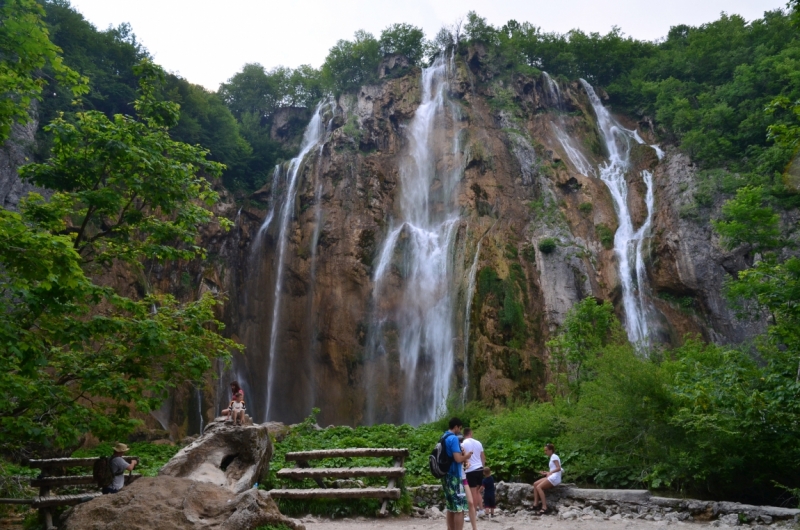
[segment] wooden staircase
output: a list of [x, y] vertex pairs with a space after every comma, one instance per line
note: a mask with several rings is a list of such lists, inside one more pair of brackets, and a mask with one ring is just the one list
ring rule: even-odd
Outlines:
[[[408, 449], [386, 448], [351, 448], [349, 449], [321, 450], [289, 453], [285, 454], [285, 461], [295, 461], [295, 468], [285, 468], [278, 471], [277, 477], [298, 480], [313, 479], [319, 487], [311, 489], [275, 489], [270, 491], [272, 498], [299, 499], [331, 498], [336, 499], [371, 498], [383, 499], [380, 515], [385, 515], [388, 501], [400, 499], [401, 491], [397, 486], [397, 480], [405, 476], [406, 470], [403, 466], [404, 459], [409, 455]], [[334, 468], [310, 467], [308, 461], [330, 458], [353, 458], [356, 457], [394, 457], [394, 467], [356, 467]], [[389, 478], [387, 488], [372, 487], [366, 488], [326, 488], [322, 478], [355, 478], [357, 477], [385, 477]]]

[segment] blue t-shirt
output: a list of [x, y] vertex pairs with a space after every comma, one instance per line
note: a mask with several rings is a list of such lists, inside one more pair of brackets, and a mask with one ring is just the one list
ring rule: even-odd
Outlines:
[[460, 478], [461, 478], [461, 474], [462, 464], [457, 463], [453, 458], [453, 453], [461, 453], [460, 443], [459, 445], [458, 437], [449, 431], [444, 434], [451, 433], [445, 439], [445, 447], [447, 454], [453, 461], [447, 474]]
[[485, 494], [490, 495], [494, 495], [495, 491], [495, 483], [492, 475], [484, 478], [482, 482], [484, 489]]

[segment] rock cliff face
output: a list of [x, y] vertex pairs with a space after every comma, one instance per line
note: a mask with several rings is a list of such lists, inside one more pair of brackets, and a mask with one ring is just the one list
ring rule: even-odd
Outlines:
[[47, 191], [19, 179], [18, 168], [22, 165], [31, 162], [35, 145], [35, 135], [38, 125], [37, 120], [33, 120], [24, 125], [14, 124], [9, 139], [0, 148], [0, 207], [11, 210], [16, 210], [21, 199], [32, 191], [47, 195]]
[[[289, 182], [280, 177], [255, 194], [253, 203], [237, 212], [235, 232], [218, 241], [219, 264], [211, 283], [229, 294], [225, 317], [231, 333], [247, 345], [248, 353], [236, 359], [229, 374], [244, 383], [253, 417], [265, 421], [268, 388], [274, 401], [268, 419], [297, 422], [318, 405], [324, 423], [401, 422], [408, 378], [398, 346], [398, 322], [385, 323], [407, 299], [402, 296], [404, 281], [413, 273], [400, 258], [389, 260], [392, 269], [376, 297], [375, 273], [390, 230], [402, 216], [405, 193], [400, 169], [411, 154], [408, 129], [423, 98], [420, 69], [410, 69], [406, 74], [340, 97], [323, 113], [327, 128], [320, 143], [305, 156], [298, 171], [293, 206], [283, 233], [276, 213], [285, 202]], [[625, 321], [618, 259], [612, 241], [620, 221], [608, 187], [593, 171], [609, 157], [586, 89], [579, 82], [553, 84], [548, 76], [486, 79], [476, 50], [466, 56], [454, 58], [447, 68], [446, 108], [431, 137], [433, 152], [450, 153], [437, 158], [431, 188], [431, 208], [444, 208], [435, 198], [444, 184], [444, 172], [462, 168], [454, 195], [459, 213], [449, 249], [452, 267], [446, 272], [456, 309], [453, 318], [454, 367], [450, 394], [497, 404], [522, 396], [543, 396], [548, 374], [547, 342], [574, 303], [588, 296], [613, 301]], [[647, 221], [645, 170], [653, 175], [654, 208], [644, 247], [647, 284], [639, 286], [648, 306], [652, 342], [678, 344], [687, 333], [720, 342], [736, 342], [751, 336], [761, 327], [736, 321], [721, 296], [723, 281], [747, 265], [751, 256], [722, 252], [707, 220], [723, 199], [702, 216], [690, 214], [694, 168], [686, 157], [670, 147], [660, 161], [648, 125], [615, 118], [646, 142], [632, 144], [627, 172], [627, 204], [634, 230]], [[380, 322], [383, 348], [377, 355], [373, 345], [376, 315], [390, 315]], [[402, 230], [394, 251], [401, 253], [406, 236]], [[269, 352], [273, 328], [278, 329], [274, 352]], [[286, 239], [285, 254], [278, 256], [281, 233]], [[283, 266], [281, 285], [276, 289], [277, 270]], [[415, 369], [427, 370], [425, 355]]]

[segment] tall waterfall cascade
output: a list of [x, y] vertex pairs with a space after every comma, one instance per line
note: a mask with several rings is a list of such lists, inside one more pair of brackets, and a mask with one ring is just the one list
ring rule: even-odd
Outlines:
[[[423, 70], [421, 77], [421, 102], [406, 130], [407, 151], [399, 164], [400, 192], [396, 218], [392, 220], [374, 270], [374, 297], [376, 310], [370, 333], [369, 355], [377, 364], [384, 363], [384, 371], [391, 370], [386, 364], [396, 355], [400, 371], [392, 376], [400, 380], [400, 395], [395, 405], [400, 414], [399, 421], [417, 424], [434, 419], [445, 407], [453, 378], [456, 353], [455, 343], [461, 327], [456, 321], [458, 289], [453, 288], [458, 279], [455, 248], [460, 219], [456, 193], [463, 174], [463, 165], [458, 130], [458, 109], [447, 100], [448, 61], [440, 56], [433, 65]], [[397, 274], [402, 277], [398, 302], [389, 307], [382, 306], [384, 294]], [[367, 420], [371, 422], [383, 418], [377, 407], [374, 392], [367, 391]]]
[[[588, 96], [597, 118], [600, 135], [605, 144], [609, 159], [598, 166], [599, 177], [607, 186], [612, 196], [619, 223], [614, 240], [614, 248], [618, 263], [626, 330], [629, 340], [635, 345], [646, 347], [650, 339], [649, 318], [652, 308], [648, 298], [648, 289], [644, 253], [646, 244], [652, 223], [654, 201], [653, 176], [650, 171], [644, 170], [641, 175], [646, 188], [645, 201], [647, 212], [645, 220], [639, 228], [635, 228], [628, 204], [628, 186], [626, 175], [630, 168], [630, 158], [632, 142], [641, 144], [645, 143], [636, 130], [630, 130], [623, 127], [610, 115], [589, 83], [582, 79], [580, 80]], [[656, 146], [652, 146], [660, 159], [664, 153]]]

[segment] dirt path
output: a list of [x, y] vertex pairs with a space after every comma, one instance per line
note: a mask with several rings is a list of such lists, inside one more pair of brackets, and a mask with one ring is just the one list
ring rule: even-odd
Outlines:
[[[499, 516], [492, 519], [479, 519], [478, 530], [540, 530], [544, 528], [556, 530], [601, 530], [654, 529], [662, 527], [681, 527], [692, 530], [710, 526], [702, 523], [683, 523], [653, 522], [641, 520], [606, 520], [589, 516], [584, 520], [559, 520], [554, 516], [537, 517], [527, 516], [510, 517], [506, 516]], [[446, 524], [444, 519], [405, 518], [371, 519], [362, 518], [333, 520], [325, 519], [303, 518], [307, 530], [349, 530], [353, 529], [374, 530], [446, 530]], [[471, 530], [470, 523], [465, 523], [464, 530]]]

